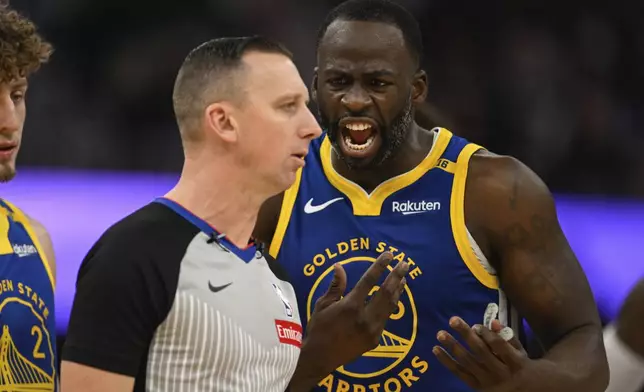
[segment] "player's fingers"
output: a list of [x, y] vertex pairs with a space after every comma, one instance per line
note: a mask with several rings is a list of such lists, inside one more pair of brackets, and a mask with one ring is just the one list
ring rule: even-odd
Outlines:
[[477, 359], [450, 334], [445, 331], [439, 331], [437, 338], [441, 346], [469, 373], [475, 377], [478, 381], [483, 383], [487, 382], [489, 377], [485, 368], [483, 368]]
[[390, 273], [369, 302], [366, 308], [367, 317], [373, 320], [380, 320], [384, 323], [392, 312], [396, 309], [401, 295], [404, 289], [405, 280], [405, 276], [409, 268], [408, 264], [404, 262], [400, 262], [396, 266]]
[[461, 365], [452, 358], [443, 348], [439, 346], [435, 346], [432, 351], [440, 363], [444, 366], [460, 379], [473, 389], [478, 388], [479, 384], [476, 378], [470, 373]]
[[508, 373], [508, 369], [502, 361], [495, 356], [482, 338], [477, 333], [474, 328], [472, 328], [463, 320], [459, 317], [452, 317], [449, 322], [450, 327], [454, 329], [469, 348], [477, 362], [484, 368], [489, 370], [496, 375], [504, 375]]
[[341, 265], [336, 263], [334, 265], [333, 278], [326, 292], [320, 297], [318, 299], [315, 304], [314, 311], [320, 311], [337, 301], [340, 300], [346, 289], [347, 281], [346, 271], [344, 269]]
[[482, 326], [478, 326], [475, 329], [476, 332], [495, 355], [498, 358], [508, 367], [510, 371], [515, 371], [520, 369], [523, 365], [524, 358], [522, 353], [511, 345], [510, 343], [506, 341], [498, 334], [493, 332], [489, 329]]
[[347, 296], [348, 299], [362, 303], [366, 300], [371, 290], [379, 281], [384, 272], [387, 271], [387, 267], [393, 259], [393, 256], [391, 252], [383, 252], [377, 259], [367, 270], [362, 276], [353, 289]]
[[[511, 339], [510, 340], [506, 340], [510, 345], [522, 354], [522, 355], [527, 357], [527, 353], [519, 340], [516, 335], [513, 335]], [[502, 333], [501, 336], [503, 338]]]
[[513, 330], [508, 327], [506, 327], [497, 320], [492, 321], [492, 326], [491, 330], [499, 335], [512, 346], [523, 354], [527, 355], [527, 354], [524, 348], [516, 335]]
[[498, 320], [496, 319], [492, 321], [490, 330], [495, 333], [499, 333], [504, 327], [504, 325]]

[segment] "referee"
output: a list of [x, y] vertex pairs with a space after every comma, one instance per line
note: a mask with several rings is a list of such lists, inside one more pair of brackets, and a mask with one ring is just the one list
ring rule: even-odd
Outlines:
[[335, 268], [335, 278], [326, 295], [319, 300], [304, 339], [293, 287], [250, 239], [260, 207], [266, 199], [287, 189], [295, 180], [311, 141], [322, 133], [308, 107], [308, 92], [286, 48], [261, 37], [212, 39], [193, 50], [184, 61], [175, 83], [173, 102], [185, 156], [183, 171], [174, 189], [111, 226], [90, 249], [80, 268], [66, 343], [62, 351], [62, 388], [65, 392], [184, 391], [306, 391], [337, 367], [374, 348], [405, 283], [406, 263], [399, 263], [387, 277], [379, 290], [367, 303], [368, 294], [387, 269], [392, 255], [384, 253], [350, 293], [345, 295], [346, 276], [342, 267]]

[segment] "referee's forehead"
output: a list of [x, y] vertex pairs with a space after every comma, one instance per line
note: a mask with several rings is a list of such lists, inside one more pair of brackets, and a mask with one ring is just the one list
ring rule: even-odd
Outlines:
[[247, 89], [252, 93], [262, 95], [266, 97], [276, 97], [287, 94], [308, 94], [308, 90], [301, 77], [297, 68], [290, 58], [281, 54], [272, 53], [252, 52], [245, 56], [244, 61], [247, 65], [246, 80]]

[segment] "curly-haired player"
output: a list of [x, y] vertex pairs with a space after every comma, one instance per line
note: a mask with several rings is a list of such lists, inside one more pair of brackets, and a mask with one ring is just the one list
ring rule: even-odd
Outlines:
[[[0, 384], [3, 390], [24, 390], [57, 391], [55, 334], [54, 283], [55, 270], [53, 251], [47, 232], [42, 225], [32, 219], [8, 201], [0, 198], [0, 368]], [[0, 1], [0, 182], [8, 182], [16, 175], [15, 163], [21, 140], [26, 113], [25, 98], [28, 77], [38, 70], [49, 58], [53, 47], [41, 38], [33, 22], [13, 10], [5, 3]]]

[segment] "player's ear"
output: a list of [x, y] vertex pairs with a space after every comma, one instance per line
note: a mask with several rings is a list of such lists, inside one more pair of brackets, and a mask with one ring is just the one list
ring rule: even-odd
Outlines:
[[237, 122], [234, 117], [234, 111], [232, 106], [224, 102], [218, 102], [209, 105], [205, 111], [205, 120], [208, 131], [213, 133], [220, 139], [225, 142], [232, 143], [236, 142], [238, 138], [238, 133], [239, 127]]
[[314, 69], [314, 71], [312, 81], [310, 87], [311, 97], [312, 101], [316, 103], [317, 105], [317, 93], [318, 73], [318, 69], [317, 65]]
[[416, 103], [420, 103], [425, 101], [428, 93], [427, 73], [423, 70], [419, 70], [414, 76], [413, 88], [412, 93], [412, 100]]

